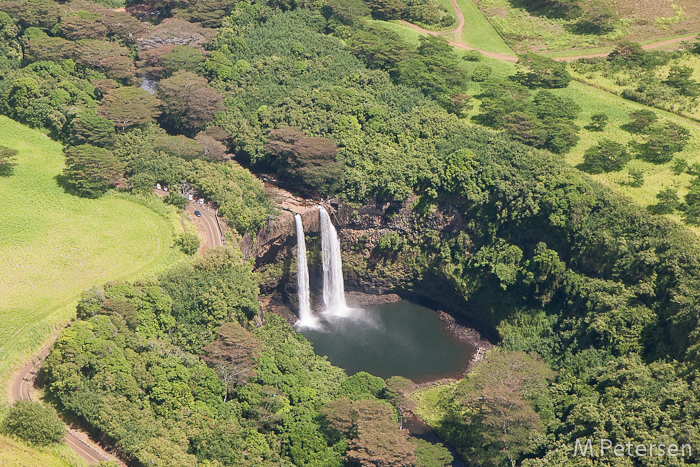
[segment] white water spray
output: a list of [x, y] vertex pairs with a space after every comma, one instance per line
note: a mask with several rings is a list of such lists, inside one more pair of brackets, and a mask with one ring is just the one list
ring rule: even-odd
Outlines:
[[324, 279], [323, 282], [323, 297], [325, 305], [325, 314], [333, 316], [348, 316], [351, 309], [347, 306], [345, 298], [340, 244], [336, 230], [332, 224], [329, 216], [327, 212], [322, 206], [318, 206], [320, 219], [322, 248], [322, 258]]
[[294, 215], [296, 225], [297, 245], [297, 291], [299, 307], [299, 319], [296, 324], [297, 326], [313, 328], [318, 327], [318, 318], [314, 316], [311, 310], [310, 305], [309, 275], [307, 261], [305, 239], [301, 216], [298, 214]]

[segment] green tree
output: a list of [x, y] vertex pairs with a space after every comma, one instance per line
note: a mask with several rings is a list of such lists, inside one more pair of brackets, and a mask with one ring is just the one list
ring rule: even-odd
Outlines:
[[630, 186], [637, 188], [643, 186], [644, 182], [644, 174], [642, 170], [636, 169], [629, 169], [630, 180], [624, 183]]
[[66, 152], [66, 167], [63, 172], [71, 186], [82, 196], [97, 197], [107, 191], [110, 187], [115, 185], [123, 172], [123, 167], [120, 161], [109, 150], [85, 144], [78, 146], [70, 147]]
[[212, 120], [217, 113], [224, 109], [222, 95], [208, 86], [207, 80], [188, 71], [178, 71], [169, 78], [159, 82], [157, 94], [163, 104], [163, 115], [168, 124], [190, 134], [204, 128], [208, 122]]
[[118, 128], [125, 128], [135, 125], [142, 125], [153, 121], [160, 113], [159, 108], [159, 100], [147, 91], [135, 86], [128, 86], [113, 89], [107, 93], [103, 100], [98, 112], [100, 116], [107, 118], [113, 121]]
[[14, 168], [17, 164], [16, 163], [16, 156], [19, 152], [17, 150], [3, 146], [0, 146], [0, 177], [6, 177], [12, 175]]
[[406, 4], [400, 0], [376, 0], [371, 3], [372, 15], [375, 19], [386, 20], [392, 20], [400, 18], [406, 8]]
[[567, 87], [572, 78], [566, 68], [566, 64], [552, 59], [535, 54], [530, 51], [525, 54], [519, 56], [518, 65], [526, 69], [528, 71], [518, 71], [515, 78], [522, 84], [530, 88], [544, 87], [547, 88], [562, 88]]
[[[192, 255], [196, 254], [199, 249], [200, 244], [200, 240], [197, 234], [191, 233], [184, 233], [176, 236], [174, 240], [174, 245], [178, 247], [184, 253], [188, 255]], [[181, 198], [186, 200], [185, 198]]]
[[697, 97], [700, 93], [700, 83], [699, 83], [691, 78], [694, 72], [693, 68], [686, 66], [675, 65], [670, 68], [668, 77], [663, 83], [676, 89], [682, 96]]
[[93, 111], [85, 111], [71, 121], [71, 127], [74, 134], [73, 141], [74, 145], [87, 144], [102, 147], [110, 147], [114, 144], [115, 130], [115, 123], [111, 120], [99, 116]]
[[668, 187], [656, 194], [657, 204], [651, 205], [648, 207], [649, 211], [655, 214], [672, 214], [680, 205], [680, 199], [678, 195], [678, 190], [673, 188]]
[[418, 438], [410, 441], [416, 446], [415, 450], [416, 460], [416, 467], [447, 467], [451, 466], [454, 459], [449, 450], [440, 443], [433, 444], [423, 439]]
[[478, 446], [482, 455], [486, 453], [489, 465], [501, 465], [506, 459], [512, 467], [520, 456], [531, 448], [533, 436], [544, 433], [544, 426], [539, 416], [533, 409], [531, 402], [543, 397], [547, 386], [547, 381], [553, 377], [553, 372], [539, 359], [528, 355], [523, 352], [506, 352], [492, 351], [480, 362], [476, 364], [471, 374], [456, 389], [456, 399], [473, 413], [471, 417], [475, 427], [471, 434], [473, 446]]
[[591, 121], [586, 127], [587, 130], [600, 132], [604, 130], [607, 125], [609, 121], [608, 115], [603, 113], [599, 113], [591, 115]]
[[645, 133], [649, 127], [653, 124], [658, 121], [658, 117], [656, 113], [650, 110], [642, 109], [643, 110], [633, 111], [629, 115], [632, 120], [628, 125], [629, 131], [636, 133]]
[[65, 426], [59, 419], [56, 413], [52, 408], [43, 406], [39, 402], [23, 401], [17, 401], [10, 410], [4, 419], [2, 427], [5, 433], [13, 434], [29, 444], [43, 446], [53, 443], [57, 443], [62, 441], [65, 434]]
[[584, 153], [584, 162], [582, 166], [583, 170], [590, 173], [602, 173], [607, 172], [620, 171], [631, 158], [623, 144], [604, 138], [598, 142], [598, 144], [587, 149]]
[[482, 82], [486, 80], [490, 76], [492, 71], [491, 67], [484, 65], [477, 65], [471, 75], [471, 80], [475, 82]]

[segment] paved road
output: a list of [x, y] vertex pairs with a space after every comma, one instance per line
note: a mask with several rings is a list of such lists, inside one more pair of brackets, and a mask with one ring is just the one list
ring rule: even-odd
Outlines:
[[[49, 353], [50, 344], [28, 362], [20, 372], [12, 387], [12, 393], [14, 401], [25, 400], [32, 400], [30, 389], [38, 371], [44, 359]], [[64, 442], [70, 447], [88, 463], [92, 465], [98, 464], [101, 460], [112, 460], [107, 457], [83, 441], [74, 434], [74, 431], [69, 428], [65, 434]]]
[[[216, 212], [207, 206], [200, 206], [192, 203], [186, 207], [198, 230], [205, 235], [205, 243], [208, 248], [220, 246], [224, 244], [222, 241], [222, 236], [216, 217]], [[194, 215], [194, 211], [198, 211], [202, 214], [201, 218]]]

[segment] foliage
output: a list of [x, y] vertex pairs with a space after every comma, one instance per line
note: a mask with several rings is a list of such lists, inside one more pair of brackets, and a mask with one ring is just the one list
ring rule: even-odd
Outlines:
[[158, 108], [159, 104], [158, 99], [139, 87], [129, 86], [114, 89], [108, 92], [104, 98], [99, 109], [99, 115], [113, 121], [118, 128], [126, 128], [135, 125], [142, 125], [153, 121], [160, 113]]
[[200, 244], [200, 240], [197, 234], [185, 233], [175, 237], [174, 242], [175, 246], [179, 247], [183, 253], [188, 255], [192, 255], [196, 254], [199, 249]]
[[580, 109], [571, 99], [558, 96], [547, 90], [539, 90], [532, 98], [528, 89], [519, 83], [503, 80], [492, 80], [483, 86], [481, 109], [481, 113], [473, 118], [477, 122], [496, 128], [506, 129], [514, 138], [526, 144], [540, 148], [545, 148], [556, 153], [565, 153], [578, 142], [578, 129], [574, 121]]
[[586, 127], [587, 130], [600, 132], [604, 130], [607, 125], [609, 121], [608, 115], [604, 113], [599, 113], [591, 115], [591, 122]]
[[536, 88], [540, 87], [549, 88], [562, 88], [567, 86], [572, 79], [564, 63], [556, 61], [550, 58], [540, 56], [533, 53], [529, 52], [518, 57], [518, 65], [524, 68], [527, 71], [518, 71], [515, 78], [522, 84], [530, 88]]
[[490, 75], [492, 71], [491, 67], [484, 65], [480, 65], [475, 68], [473, 72], [470, 79], [476, 82], [482, 82], [486, 80]]
[[630, 158], [624, 145], [608, 139], [601, 139], [597, 145], [587, 149], [584, 155], [584, 159], [583, 170], [590, 173], [599, 173], [615, 171], [620, 171], [629, 160]]
[[116, 184], [123, 171], [123, 166], [110, 150], [85, 144], [72, 147], [66, 152], [66, 166], [64, 173], [71, 187], [82, 196], [91, 197], [97, 197], [105, 193], [108, 189]]
[[45, 407], [38, 402], [24, 401], [17, 401], [4, 418], [2, 427], [4, 432], [14, 435], [26, 442], [30, 444], [42, 446], [62, 441], [65, 434], [65, 428], [63, 423], [58, 417], [54, 409], [50, 407]]
[[17, 150], [3, 146], [0, 146], [0, 176], [5, 177], [12, 175], [16, 161]]
[[203, 129], [208, 122], [213, 119], [216, 114], [223, 109], [222, 96], [216, 91], [208, 86], [207, 80], [188, 71], [181, 70], [176, 72], [169, 78], [159, 82], [157, 95], [163, 106], [163, 116], [166, 122], [173, 128], [190, 133]]

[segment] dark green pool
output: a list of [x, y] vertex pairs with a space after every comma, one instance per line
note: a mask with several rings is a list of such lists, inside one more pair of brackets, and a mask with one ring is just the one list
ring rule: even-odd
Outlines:
[[416, 382], [462, 375], [474, 351], [472, 347], [454, 338], [447, 330], [433, 310], [405, 301], [371, 306], [366, 306], [352, 318], [338, 318], [322, 319], [323, 330], [302, 329], [301, 333], [313, 344], [317, 354], [324, 355], [335, 365], [345, 369], [349, 375], [362, 371], [384, 378], [392, 376], [403, 376]]

